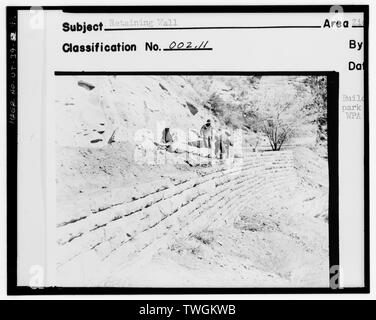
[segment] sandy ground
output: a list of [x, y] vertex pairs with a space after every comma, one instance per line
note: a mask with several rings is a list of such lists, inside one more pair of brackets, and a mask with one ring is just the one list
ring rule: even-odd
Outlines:
[[325, 168], [327, 162], [315, 157], [313, 153], [307, 149], [302, 148], [297, 150], [297, 170], [300, 180], [297, 190], [287, 197], [281, 198], [281, 203], [265, 204], [261, 207], [246, 207], [233, 223], [224, 225], [219, 228], [209, 228], [185, 238], [176, 238], [166, 249], [162, 249], [155, 253], [151, 259], [140, 259], [130, 266], [122, 266], [100, 285], [110, 286], [187, 286], [224, 287], [228, 286], [251, 287], [323, 287], [328, 286], [329, 276], [329, 263], [327, 209], [327, 178]]
[[306, 216], [287, 207], [281, 208], [264, 208], [266, 212], [255, 212], [251, 207], [243, 211], [235, 224], [226, 226], [213, 230], [205, 230], [186, 239], [178, 239], [165, 250], [156, 253], [150, 261], [143, 261], [119, 271], [104, 282], [103, 285], [132, 286], [235, 286], [243, 287], [292, 286], [304, 287], [321, 286], [327, 286], [329, 276], [328, 271], [327, 222]]

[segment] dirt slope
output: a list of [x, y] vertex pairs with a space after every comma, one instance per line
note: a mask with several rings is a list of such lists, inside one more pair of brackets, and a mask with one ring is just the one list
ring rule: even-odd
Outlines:
[[[136, 264], [119, 269], [104, 281], [101, 285], [138, 286], [257, 286], [262, 287], [275, 286], [296, 287], [327, 286], [329, 278], [328, 255], [327, 193], [328, 182], [325, 168], [326, 162], [315, 158], [313, 151], [303, 148], [296, 151], [296, 166], [300, 179], [297, 189], [286, 196], [281, 197], [279, 202], [267, 203], [258, 207], [250, 206], [241, 211], [234, 223], [215, 228], [209, 228], [185, 238], [176, 238], [167, 249], [156, 252], [150, 260], [140, 259]], [[307, 161], [313, 159], [319, 161]]]

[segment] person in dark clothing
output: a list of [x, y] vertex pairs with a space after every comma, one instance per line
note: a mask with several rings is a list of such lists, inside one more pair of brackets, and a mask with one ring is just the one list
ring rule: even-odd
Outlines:
[[162, 137], [162, 143], [169, 144], [173, 142], [173, 140], [170, 130], [170, 128], [165, 128], [164, 130], [163, 128]]
[[209, 118], [206, 123], [201, 128], [200, 133], [203, 138], [205, 148], [210, 148], [212, 147], [213, 133], [213, 128], [211, 124], [211, 120]]

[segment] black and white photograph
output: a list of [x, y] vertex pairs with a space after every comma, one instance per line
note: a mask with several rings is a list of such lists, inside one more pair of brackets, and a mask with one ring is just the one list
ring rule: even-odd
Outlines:
[[55, 75], [55, 91], [56, 211], [56, 277], [58, 286], [79, 287], [298, 287], [329, 287], [329, 219], [328, 202], [329, 188], [327, 100], [328, 91], [327, 75], [262, 75], [243, 75]]
[[[133, 0], [96, 3], [85, 0], [78, 5], [59, 3], [31, 7], [22, 0], [17, 4], [4, 6], [6, 51], [5, 112], [6, 153], [3, 174], [6, 178], [0, 249], [0, 295], [9, 299], [140, 300], [131, 306], [121, 305], [126, 316], [136, 318], [236, 315], [253, 313], [248, 300], [274, 300], [327, 299], [372, 296], [372, 283], [370, 171], [369, 160], [373, 149], [369, 126], [374, 118], [369, 101], [369, 4], [314, 5], [304, 0], [295, 4], [245, 4], [171, 3], [141, 4]], [[108, 309], [97, 306], [93, 310], [107, 314]], [[273, 309], [265, 305], [263, 313]]]

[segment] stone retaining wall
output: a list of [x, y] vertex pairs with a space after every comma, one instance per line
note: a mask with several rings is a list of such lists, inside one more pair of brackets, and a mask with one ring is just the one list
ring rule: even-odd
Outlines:
[[116, 265], [122, 264], [152, 253], [165, 246], [177, 235], [182, 236], [199, 231], [207, 227], [212, 227], [233, 221], [242, 209], [255, 203], [278, 201], [296, 186], [297, 180], [295, 172], [293, 155], [291, 151], [282, 151], [278, 152], [246, 152], [243, 158], [237, 159], [231, 167], [222, 164], [208, 167], [176, 176], [169, 176], [155, 182], [108, 191], [100, 194], [86, 195], [74, 202], [58, 209], [65, 218], [57, 221], [57, 231], [58, 235], [57, 248], [58, 275], [72, 274], [72, 283], [76, 285], [73, 275], [75, 275], [82, 286], [82, 277], [86, 278], [84, 282], [90, 284], [90, 280], [106, 268], [110, 271]]

